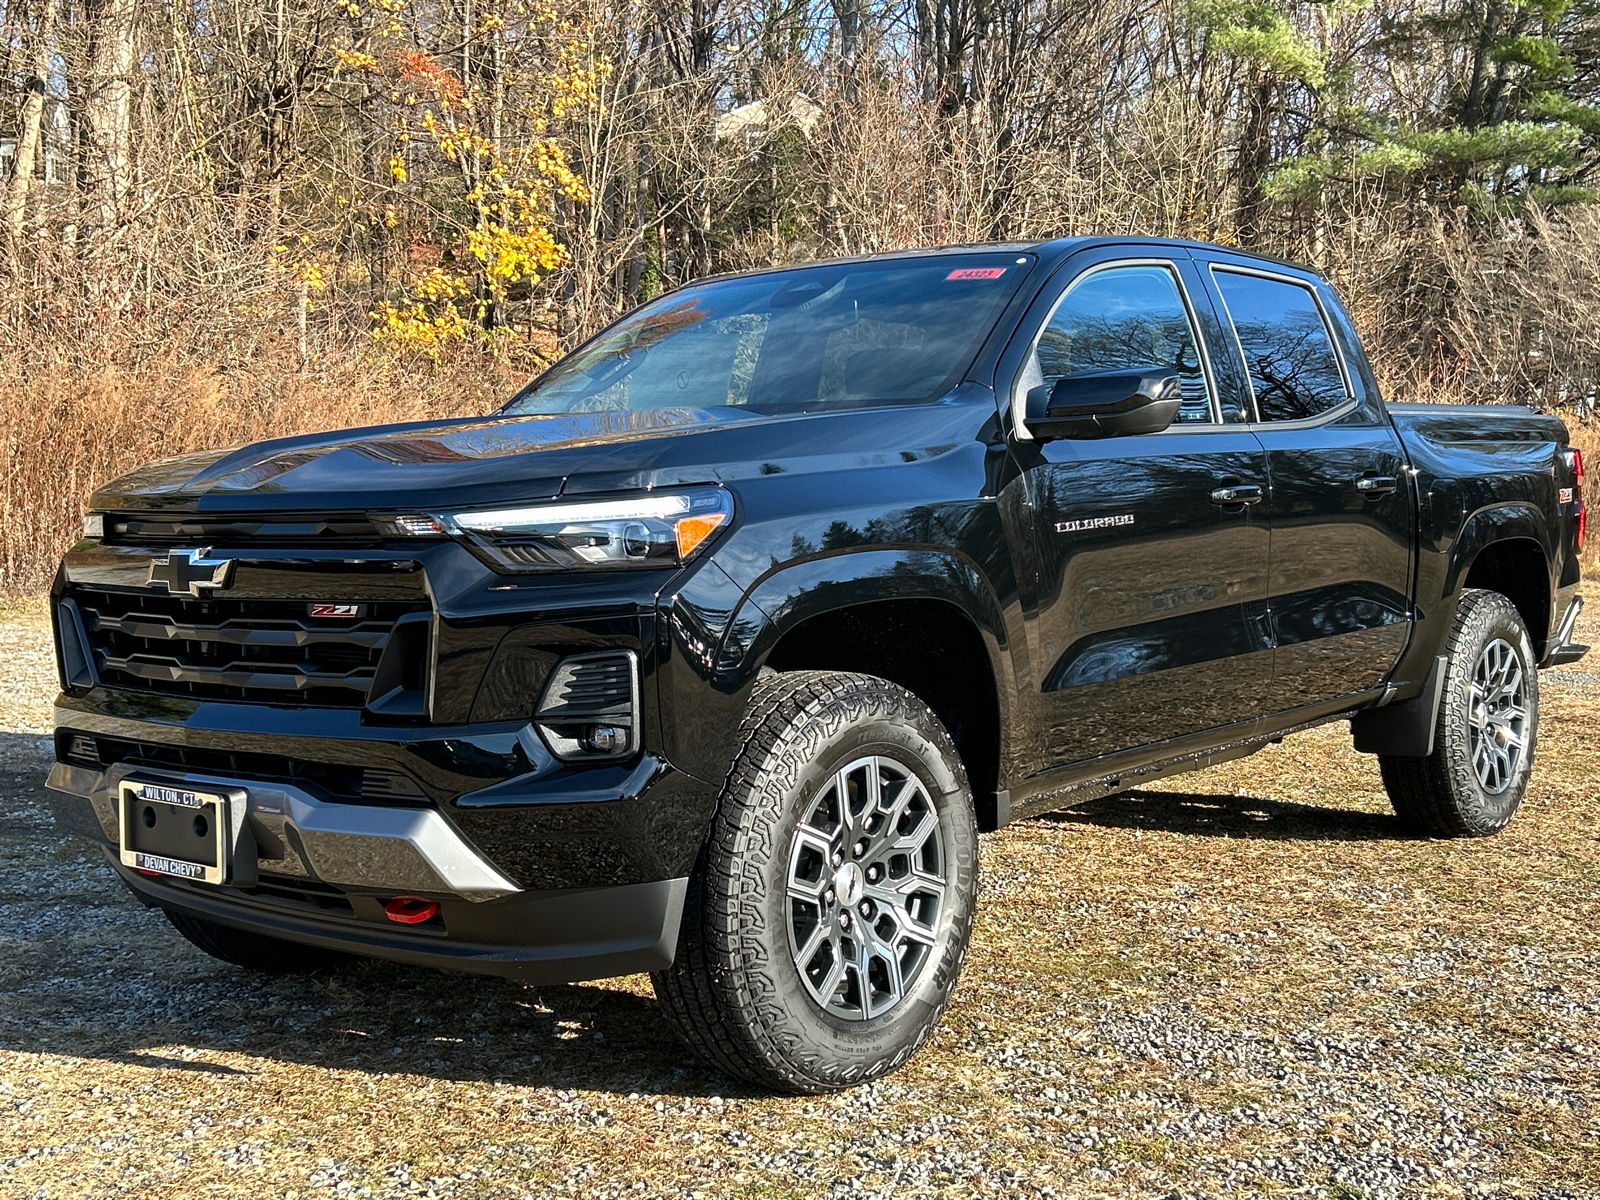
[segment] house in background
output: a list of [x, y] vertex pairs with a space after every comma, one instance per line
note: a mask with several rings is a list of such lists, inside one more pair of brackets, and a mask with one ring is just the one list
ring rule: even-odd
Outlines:
[[[42, 121], [42, 147], [36, 163], [35, 178], [52, 185], [64, 185], [69, 181], [71, 166], [72, 129], [67, 103], [55, 97], [46, 96]], [[0, 182], [9, 181], [13, 173], [17, 147], [17, 129], [9, 126], [0, 126]]]

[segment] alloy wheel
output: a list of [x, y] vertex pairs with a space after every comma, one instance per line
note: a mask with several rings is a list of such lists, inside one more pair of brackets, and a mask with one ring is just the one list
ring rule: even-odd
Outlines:
[[792, 958], [812, 999], [833, 1015], [855, 1020], [873, 1019], [888, 1012], [902, 1000], [934, 955], [938, 917], [945, 898], [948, 877], [938, 817], [925, 786], [910, 768], [884, 756], [866, 756], [847, 763], [820, 788], [794, 832], [787, 871], [788, 931]]
[[1515, 778], [1525, 752], [1529, 713], [1523, 665], [1514, 647], [1504, 639], [1496, 638], [1483, 648], [1478, 658], [1471, 686], [1468, 718], [1473, 770], [1484, 792], [1492, 795], [1502, 793]]

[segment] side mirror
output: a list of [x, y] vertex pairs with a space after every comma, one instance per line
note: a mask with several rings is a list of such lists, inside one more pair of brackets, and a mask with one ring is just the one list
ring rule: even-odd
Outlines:
[[1182, 402], [1181, 377], [1168, 367], [1149, 366], [1127, 368], [1115, 371], [1064, 376], [1051, 387], [1042, 385], [1029, 390], [1026, 405], [1028, 431], [1042, 440], [1071, 438], [1082, 439], [1154, 433], [1167, 429], [1177, 417]]

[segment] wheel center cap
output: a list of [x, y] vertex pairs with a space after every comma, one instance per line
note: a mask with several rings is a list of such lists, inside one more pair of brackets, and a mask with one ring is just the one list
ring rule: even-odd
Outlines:
[[847, 862], [837, 869], [834, 876], [834, 886], [839, 902], [846, 907], [853, 907], [861, 898], [865, 884], [865, 876], [861, 867], [856, 862]]

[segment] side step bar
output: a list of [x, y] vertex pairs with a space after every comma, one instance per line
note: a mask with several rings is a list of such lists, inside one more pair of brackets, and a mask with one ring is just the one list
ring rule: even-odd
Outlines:
[[1583, 608], [1583, 600], [1580, 595], [1572, 600], [1564, 613], [1556, 633], [1551, 639], [1545, 656], [1539, 665], [1541, 668], [1560, 665], [1577, 661], [1588, 653], [1590, 646], [1574, 643], [1570, 640], [1578, 617]]

